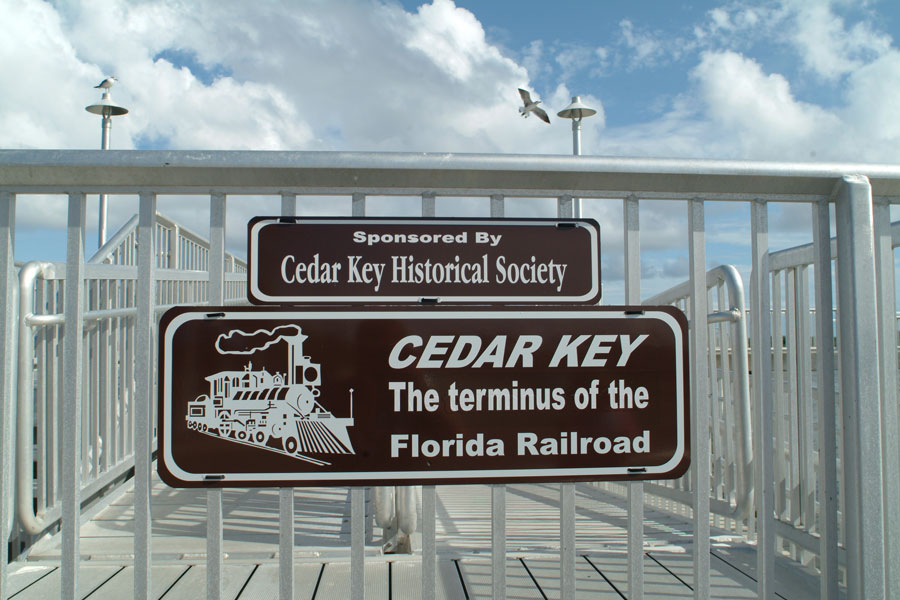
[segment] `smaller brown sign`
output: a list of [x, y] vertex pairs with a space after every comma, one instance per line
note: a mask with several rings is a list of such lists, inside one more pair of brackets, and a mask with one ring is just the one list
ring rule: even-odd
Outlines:
[[418, 302], [424, 298], [447, 302], [490, 303], [596, 303], [600, 298], [600, 234], [598, 222], [588, 219], [566, 220], [534, 219], [359, 219], [256, 217], [248, 224], [248, 295], [251, 302], [259, 304], [390, 302]]
[[182, 307], [169, 310], [161, 320], [159, 340], [159, 473], [172, 486], [253, 486], [354, 485], [674, 478], [684, 473], [690, 463], [686, 318], [674, 307], [523, 307], [516, 310], [449, 306], [426, 306], [413, 309], [368, 307], [364, 312], [345, 307], [297, 309]]

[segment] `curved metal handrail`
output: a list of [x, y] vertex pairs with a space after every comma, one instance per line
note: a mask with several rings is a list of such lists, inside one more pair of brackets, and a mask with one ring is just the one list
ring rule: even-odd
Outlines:
[[53, 277], [54, 263], [33, 261], [22, 267], [19, 277], [19, 294], [18, 335], [16, 441], [16, 516], [21, 526], [28, 534], [36, 535], [42, 532], [55, 520], [59, 518], [59, 509], [39, 514], [35, 509], [33, 498], [33, 457], [34, 399], [32, 393], [33, 386], [23, 384], [33, 381], [33, 366], [34, 338], [27, 321], [33, 311], [35, 282], [39, 276]]
[[[737, 445], [737, 474], [738, 492], [735, 505], [717, 500], [711, 502], [711, 510], [724, 516], [738, 520], [747, 518], [753, 509], [753, 454], [748, 356], [748, 340], [744, 289], [741, 276], [733, 265], [721, 265], [707, 271], [707, 290], [721, 282], [725, 284], [728, 294], [729, 310], [707, 314], [707, 323], [732, 322], [734, 329], [734, 344], [735, 372], [738, 378], [736, 386], [740, 437]], [[691, 292], [691, 285], [688, 281], [645, 300], [642, 304], [668, 304], [689, 296]], [[679, 500], [689, 500], [688, 494], [684, 494], [684, 498], [674, 498], [679, 491], [653, 484], [647, 484], [649, 488], [667, 490], [663, 494]]]

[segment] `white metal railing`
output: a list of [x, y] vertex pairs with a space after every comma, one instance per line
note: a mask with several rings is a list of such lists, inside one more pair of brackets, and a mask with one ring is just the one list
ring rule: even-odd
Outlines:
[[[708, 331], [708, 375], [710, 383], [709, 413], [710, 433], [710, 512], [737, 522], [746, 521], [753, 511], [753, 504], [751, 408], [748, 359], [748, 335], [743, 282], [736, 268], [729, 265], [722, 265], [707, 272], [706, 277], [708, 313], [705, 320]], [[691, 501], [691, 476], [687, 474], [678, 480], [645, 484], [645, 491], [654, 494], [689, 505]], [[694, 318], [691, 308], [691, 286], [689, 281], [644, 300], [646, 305], [669, 304], [677, 306]]]
[[[295, 215], [298, 196], [334, 196], [336, 203], [349, 201], [352, 216], [365, 217], [367, 197], [399, 195], [419, 197], [422, 216], [435, 216], [437, 199], [482, 198], [493, 216], [504, 216], [507, 199], [556, 198], [557, 216], [572, 217], [574, 198], [622, 205], [626, 300], [639, 298], [641, 260], [639, 207], [645, 199], [686, 205], [688, 228], [684, 243], [691, 275], [689, 313], [726, 313], [707, 292], [705, 206], [725, 202], [744, 202], [750, 205], [750, 332], [754, 531], [758, 547], [757, 574], [760, 597], [774, 596], [777, 511], [774, 452], [776, 395], [771, 364], [751, 348], [771, 348], [773, 321], [752, 316], [771, 314], [773, 299], [769, 267], [768, 213], [770, 202], [809, 204], [815, 266], [830, 264], [828, 217], [833, 207], [837, 224], [838, 285], [834, 289], [831, 268], [815, 269], [816, 339], [839, 339], [839, 355], [820, 348], [816, 355], [818, 373], [833, 372], [840, 363], [840, 407], [830, 378], [820, 378], [816, 391], [818, 436], [842, 443], [841, 465], [848, 480], [841, 494], [848, 595], [854, 597], [900, 597], [900, 525], [886, 507], [900, 505], [895, 456], [896, 429], [896, 343], [878, 332], [894, 328], [893, 269], [885, 211], [900, 201], [900, 166], [805, 164], [571, 157], [336, 153], [0, 151], [0, 243], [11, 256], [0, 256], [0, 267], [11, 273], [16, 204], [37, 193], [68, 193], [68, 251], [66, 264], [55, 266], [57, 287], [46, 295], [69, 329], [87, 333], [67, 337], [54, 334], [57, 460], [61, 539], [61, 593], [64, 598], [78, 597], [78, 543], [83, 474], [102, 470], [101, 452], [94, 452], [91, 432], [100, 429], [84, 379], [95, 354], [84, 338], [93, 335], [91, 298], [105, 298], [95, 266], [83, 260], [86, 194], [132, 194], [140, 197], [136, 241], [127, 278], [136, 308], [128, 344], [133, 344], [133, 370], [122, 373], [134, 390], [130, 402], [134, 425], [120, 451], [135, 457], [134, 597], [150, 597], [150, 488], [155, 353], [152, 334], [159, 303], [183, 302], [177, 291], [160, 300], [160, 280], [174, 274], [159, 261], [156, 207], [159, 194], [191, 194], [209, 198], [210, 242], [203, 293], [212, 305], [226, 300], [225, 224], [227, 208], [264, 194], [281, 196], [282, 215]], [[692, 468], [685, 488], [693, 511], [694, 595], [707, 597], [710, 577], [710, 514], [740, 506], [744, 489], [710, 455], [711, 447], [728, 447], [727, 432], [717, 432], [711, 399], [720, 399], [719, 370], [712, 340], [720, 331], [694, 325], [690, 330]], [[816, 472], [819, 521], [816, 526], [820, 580], [824, 598], [838, 597], [837, 455], [821, 443]], [[563, 483], [560, 487], [560, 597], [575, 597], [575, 486]], [[221, 598], [223, 555], [222, 491], [207, 491], [207, 595]], [[642, 516], [645, 484], [629, 483], [628, 572], [630, 594], [643, 590]], [[363, 596], [365, 549], [364, 489], [352, 488], [350, 519], [351, 599]], [[435, 488], [422, 488], [422, 598], [435, 597]], [[494, 597], [505, 597], [505, 489], [492, 487], [492, 584]], [[290, 490], [280, 491], [279, 583], [281, 597], [291, 597], [293, 587], [293, 504]], [[16, 313], [18, 287], [0, 277], [0, 316]], [[1, 349], [0, 390], [11, 389], [13, 354], [8, 345]], [[837, 290], [839, 336], [835, 336], [831, 317], [833, 289]], [[13, 403], [0, 403], [0, 424], [16, 416]], [[13, 466], [4, 454], [0, 481], [6, 481]], [[14, 321], [0, 321], [4, 336], [15, 330]], [[8, 504], [0, 502], [0, 523], [9, 520]], [[5, 569], [7, 543], [5, 529], [0, 564]], [[712, 499], [704, 482], [721, 484]], [[712, 402], [726, 412], [726, 403]]]
[[[84, 357], [81, 456], [81, 498], [90, 499], [118, 479], [123, 479], [133, 466], [135, 326], [137, 312], [135, 259], [137, 218], [131, 220], [87, 263], [84, 281], [85, 306], [81, 336]], [[60, 391], [66, 319], [62, 308], [65, 300], [65, 266], [46, 262], [29, 262], [19, 272], [16, 427], [16, 517], [25, 535], [36, 536], [54, 525], [61, 517], [61, 451]], [[206, 302], [208, 272], [199, 269], [209, 251], [207, 241], [157, 214], [156, 238], [171, 242], [169, 246], [190, 248], [190, 260], [173, 260], [172, 254], [159, 253], [156, 283], [156, 311], [158, 315], [172, 304], [193, 304]], [[246, 301], [246, 275], [230, 272], [225, 275], [229, 292], [226, 301]], [[246, 272], [245, 262], [231, 258], [229, 265]]]
[[[776, 532], [781, 539], [779, 549], [807, 565], [814, 565], [818, 558], [821, 541], [819, 526], [823, 518], [817, 484], [821, 448], [816, 416], [818, 381], [824, 375], [817, 370], [817, 340], [814, 328], [816, 308], [810, 297], [810, 272], [815, 264], [814, 244], [805, 244], [769, 254], [771, 305], [773, 408], [773, 454]], [[746, 321], [739, 324], [738, 311], [744, 311], [743, 303], [723, 303], [721, 273], [729, 272], [739, 285], [729, 285], [729, 300], [743, 294], [740, 276], [733, 267], [719, 267], [708, 272], [711, 289], [710, 305], [715, 306], [717, 295], [720, 312], [708, 315], [710, 339], [720, 342], [710, 344], [710, 377], [720, 379], [715, 388], [724, 392], [725, 410], [710, 416], [715, 425], [711, 431], [712, 449], [711, 511], [745, 523], [729, 523], [732, 527], [752, 534], [752, 514], [740, 509], [742, 502], [728, 503], [737, 491], [728, 484], [732, 481], [746, 481], [748, 486], [739, 497], [752, 498], [752, 482], [733, 475], [723, 480], [720, 473], [737, 472], [741, 457], [735, 462], [722, 455], [723, 446], [715, 441], [724, 431], [735, 434], [727, 449], [737, 440], [739, 446], [750, 442], [749, 383], [747, 369]], [[645, 491], [689, 505], [689, 477], [661, 485], [648, 483]], [[675, 304], [689, 311], [691, 286], [686, 282], [646, 300], [648, 304]], [[735, 379], [731, 388], [738, 399], [744, 394], [748, 401], [745, 409], [742, 398], [738, 403], [747, 417], [737, 429], [727, 411], [728, 375]], [[838, 360], [832, 375], [836, 386], [836, 411], [841, 412], [840, 373]], [[890, 248], [900, 247], [900, 221], [890, 225]], [[730, 340], [726, 329], [715, 332], [715, 322], [733, 321], [735, 325]], [[839, 542], [838, 564], [844, 565], [843, 537], [846, 527], [838, 527]], [[842, 438], [838, 422], [836, 442], [837, 465], [842, 461]], [[843, 469], [837, 468], [837, 489], [844, 488]], [[832, 258], [837, 254], [836, 239], [830, 241]], [[742, 365], [728, 363], [735, 357], [745, 357]], [[836, 501], [839, 516], [843, 514], [840, 493]], [[746, 472], [748, 477], [753, 466], [748, 459]], [[840, 348], [836, 335], [830, 346]], [[713, 397], [711, 405], [714, 411], [719, 404]], [[752, 448], [744, 454], [751, 458]]]
[[[815, 255], [813, 243], [770, 253], [769, 267], [772, 296], [771, 326], [772, 330], [774, 435], [773, 445], [775, 449], [774, 478], [776, 530], [783, 539], [782, 550], [808, 565], [818, 558], [823, 517], [818, 477], [825, 454], [833, 452], [836, 459], [836, 490], [845, 490], [843, 422], [837, 420], [835, 444], [824, 448], [818, 425], [817, 404], [820, 389], [825, 388], [827, 373], [820, 370], [819, 348], [833, 348], [837, 359], [828, 383], [833, 390], [837, 415], [844, 411], [841, 387], [840, 333], [837, 307], [832, 312], [834, 337], [821, 339], [815, 326], [816, 306], [810, 292], [810, 275], [815, 273]], [[880, 231], [881, 261], [890, 258], [891, 273], [882, 273], [881, 284], [893, 284], [893, 250], [900, 245], [900, 222], [886, 222], [875, 224]], [[843, 493], [839, 491], [834, 501], [837, 508], [838, 563], [844, 565], [846, 558], [843, 550], [847, 529]], [[897, 363], [888, 356], [882, 359], [883, 376], [896, 378]], [[836, 272], [837, 240], [831, 239], [828, 251], [833, 259], [826, 270]], [[885, 345], [896, 344], [897, 321], [895, 312], [892, 324], [882, 331], [895, 333], [893, 338], [886, 336]], [[885, 448], [889, 453], [894, 445], [890, 439], [896, 435], [886, 435]], [[897, 412], [890, 406], [885, 406], [886, 413]], [[886, 465], [891, 460], [887, 452], [883, 458]], [[880, 219], [890, 219], [882, 209]], [[892, 307], [885, 307], [883, 311], [886, 316]]]

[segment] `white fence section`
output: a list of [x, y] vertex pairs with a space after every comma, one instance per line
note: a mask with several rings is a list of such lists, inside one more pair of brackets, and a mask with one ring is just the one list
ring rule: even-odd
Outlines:
[[[897, 396], [897, 335], [890, 205], [900, 203], [900, 167], [872, 165], [786, 164], [569, 157], [331, 153], [0, 151], [0, 267], [7, 277], [0, 277], [0, 391], [0, 482], [7, 491], [20, 482], [17, 515], [7, 493], [0, 505], [0, 568], [6, 569], [12, 525], [28, 533], [43, 531], [58, 519], [62, 538], [62, 598], [79, 598], [79, 521], [83, 501], [135, 469], [134, 598], [150, 598], [150, 481], [153, 449], [156, 315], [167, 304], [209, 301], [212, 305], [243, 297], [241, 265], [225, 252], [226, 206], [264, 195], [281, 196], [282, 214], [295, 214], [298, 196], [334, 197], [334, 204], [349, 201], [352, 216], [365, 217], [367, 198], [389, 195], [419, 197], [422, 216], [435, 216], [437, 200], [462, 204], [479, 197], [492, 217], [503, 217], [508, 200], [555, 198], [559, 217], [572, 217], [575, 197], [618, 203], [623, 212], [625, 298], [628, 304], [641, 303], [640, 204], [647, 200], [683, 203], [687, 212], [686, 250], [691, 278], [684, 289], [653, 301], [679, 303], [690, 318], [692, 468], [684, 480], [670, 484], [628, 483], [629, 597], [643, 597], [642, 531], [644, 498], [651, 494], [690, 505], [694, 524], [694, 594], [709, 597], [711, 520], [726, 519], [732, 528], [757, 540], [759, 598], [775, 597], [775, 553], [787, 551], [819, 572], [823, 598], [837, 598], [841, 588], [852, 598], [900, 597], [900, 459]], [[18, 276], [37, 285], [20, 289], [13, 257], [16, 204], [42, 192], [68, 195], [68, 257], [65, 265], [28, 264]], [[706, 208], [724, 202], [749, 204], [752, 272], [747, 313], [739, 278], [728, 267], [707, 272]], [[86, 194], [138, 195], [137, 227], [111, 240], [97, 260], [84, 260]], [[769, 205], [783, 202], [807, 204], [812, 243], [802, 260], [769, 252]], [[157, 197], [166, 193], [209, 197], [210, 244], [156, 216]], [[562, 598], [575, 598], [576, 537], [573, 484], [560, 486], [560, 588]], [[223, 554], [222, 493], [207, 492], [207, 594], [221, 597]], [[435, 597], [435, 488], [422, 489], [422, 598]], [[351, 598], [363, 597], [364, 489], [351, 489]], [[505, 489], [493, 486], [493, 597], [505, 596]], [[280, 588], [283, 599], [293, 595], [292, 493], [281, 490]], [[381, 514], [382, 523], [409, 531], [410, 490], [384, 488], [401, 510]], [[38, 432], [32, 456], [13, 454], [14, 439]], [[14, 339], [33, 346], [36, 365], [18, 355]], [[835, 211], [836, 243], [830, 242], [830, 211]], [[39, 468], [33, 478], [23, 477], [35, 457]]]
[[[85, 305], [80, 343], [84, 362], [82, 388], [80, 496], [84, 502], [127, 476], [134, 467], [134, 413], [135, 326], [137, 314], [137, 220], [135, 216], [86, 264], [83, 284]], [[62, 452], [61, 389], [64, 371], [62, 348], [65, 344], [65, 265], [46, 262], [29, 262], [19, 269], [16, 418], [16, 516], [24, 536], [37, 536], [54, 526], [60, 520], [62, 493], [61, 478]], [[209, 244], [198, 235], [157, 214], [155, 239], [163, 241], [156, 246], [155, 310], [158, 314], [173, 305], [207, 302]], [[227, 254], [226, 302], [246, 302], [246, 263]]]
[[[708, 313], [705, 318], [709, 342], [706, 360], [710, 385], [709, 418], [710, 426], [710, 512], [721, 517], [722, 525], [741, 534], [752, 535], [754, 511], [753, 498], [753, 473], [752, 406], [750, 393], [747, 315], [745, 305], [743, 282], [736, 268], [729, 265], [722, 265], [707, 272], [706, 277]], [[686, 476], [676, 480], [644, 484], [645, 492], [687, 506], [691, 506], [691, 478]], [[691, 283], [687, 282], [644, 300], [646, 305], [669, 304], [677, 306], [690, 316]], [[607, 484], [603, 486], [614, 489], [621, 484]]]

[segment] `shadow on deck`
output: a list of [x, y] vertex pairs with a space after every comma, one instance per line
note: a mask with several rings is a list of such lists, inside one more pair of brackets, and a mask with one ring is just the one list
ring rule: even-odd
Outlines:
[[[437, 492], [438, 598], [491, 598], [491, 492], [489, 486], [439, 486]], [[295, 598], [349, 598], [350, 495], [346, 488], [299, 488], [295, 490]], [[559, 485], [546, 484], [507, 485], [506, 504], [507, 598], [559, 598]], [[206, 492], [202, 490], [175, 490], [154, 478], [152, 489], [153, 548], [152, 597], [193, 600], [206, 594]], [[223, 491], [225, 568], [224, 581], [225, 598], [274, 598], [278, 592], [279, 493], [274, 489], [227, 489]], [[577, 580], [578, 598], [627, 598], [627, 511], [623, 499], [585, 483], [576, 485]], [[79, 598], [129, 598], [133, 584], [133, 493], [129, 486], [108, 505], [93, 512], [81, 527]], [[692, 530], [689, 520], [649, 507], [645, 508], [644, 591], [647, 598], [693, 598]], [[421, 567], [419, 555], [383, 555], [380, 550], [380, 531], [368, 517], [366, 535], [366, 598], [419, 598]], [[714, 527], [711, 557], [711, 596], [723, 598], [755, 598], [756, 553], [753, 545]], [[10, 598], [21, 600], [59, 596], [60, 539], [53, 535], [35, 544], [26, 561], [10, 565]], [[818, 597], [818, 580], [795, 562], [780, 556], [776, 563], [778, 596], [789, 600]], [[367, 514], [375, 507], [366, 499]]]

